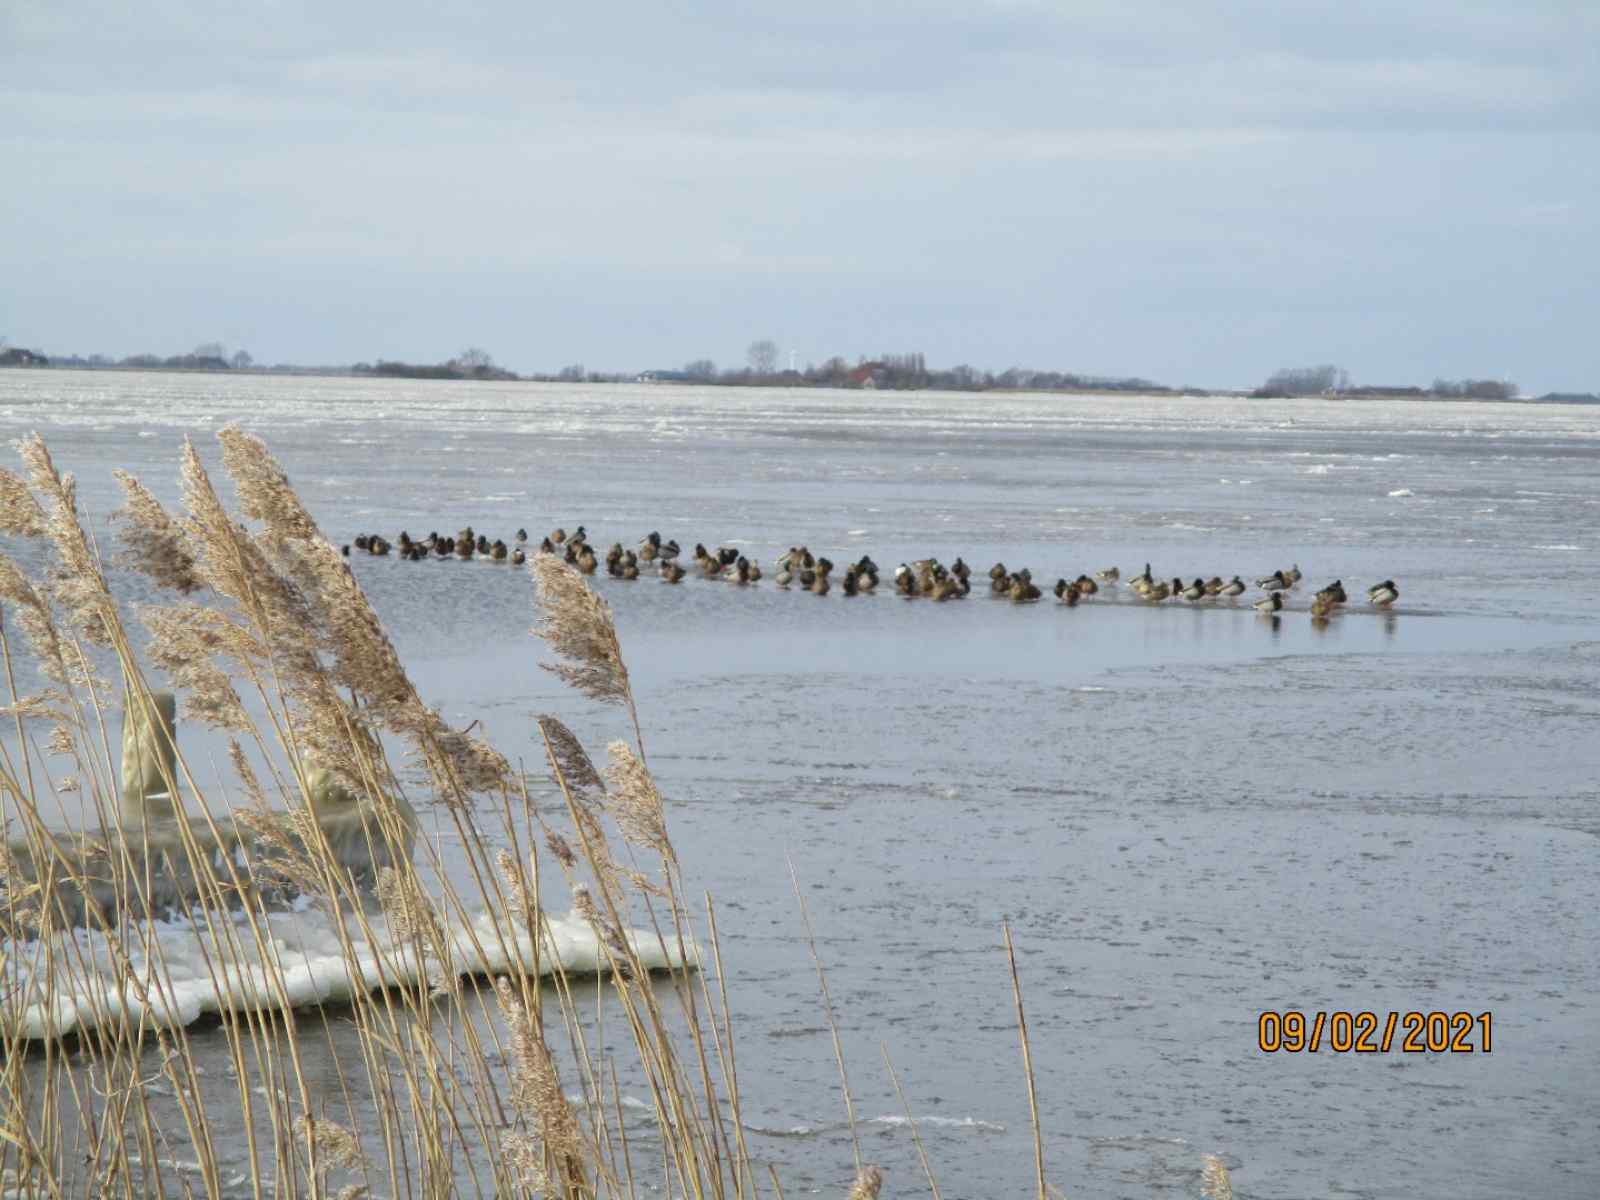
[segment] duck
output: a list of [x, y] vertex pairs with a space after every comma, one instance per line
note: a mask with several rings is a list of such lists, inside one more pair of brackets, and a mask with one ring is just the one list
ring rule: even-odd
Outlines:
[[1153, 603], [1157, 603], [1167, 600], [1173, 593], [1172, 585], [1166, 582], [1146, 584], [1139, 593], [1141, 599]]
[[970, 589], [970, 585], [965, 580], [948, 573], [936, 581], [928, 594], [933, 601], [942, 603], [950, 600], [964, 597]]
[[908, 564], [902, 562], [895, 570], [894, 578], [896, 591], [903, 596], [914, 597], [918, 594], [918, 585], [914, 574]]
[[479, 534], [476, 539], [476, 549], [479, 554], [489, 554], [491, 550], [491, 545], [485, 534]]
[[1086, 574], [1081, 574], [1074, 582], [1077, 591], [1084, 596], [1097, 594], [1099, 587], [1098, 583]]
[[680, 583], [686, 574], [685, 568], [674, 560], [669, 560], [663, 563], [660, 574], [663, 582], [674, 584]]
[[1243, 594], [1247, 589], [1241, 578], [1236, 575], [1219, 589], [1219, 594], [1230, 599]]
[[788, 564], [786, 559], [780, 561], [780, 566], [773, 580], [779, 587], [787, 589], [794, 580], [795, 574]]
[[1313, 600], [1310, 607], [1310, 614], [1313, 620], [1326, 621], [1336, 606], [1336, 602], [1329, 596], [1320, 592]]
[[1347, 603], [1347, 595], [1341, 581], [1336, 579], [1333, 583], [1322, 589], [1317, 593], [1318, 597], [1326, 597], [1335, 605]]
[[620, 543], [614, 543], [607, 553], [605, 559], [608, 574], [614, 577], [620, 577], [621, 573], [623, 557], [623, 550]]
[[1371, 604], [1378, 607], [1390, 607], [1398, 598], [1399, 594], [1398, 589], [1393, 580], [1386, 580], [1368, 589], [1368, 597]]
[[1286, 576], [1292, 586], [1297, 585], [1302, 579], [1302, 573], [1297, 563], [1291, 565], [1291, 568]]
[[474, 554], [476, 547], [475, 535], [469, 527], [457, 534], [455, 541], [455, 549], [457, 557], [464, 561], [470, 561]]
[[958, 556], [953, 563], [950, 569], [950, 573], [957, 578], [965, 582], [969, 580], [971, 571], [970, 567], [966, 564], [962, 558]]
[[878, 584], [878, 568], [874, 561], [867, 555], [863, 555], [856, 565], [858, 576], [858, 586], [862, 592], [872, 592]]
[[1253, 603], [1253, 607], [1257, 612], [1267, 616], [1279, 613], [1284, 605], [1280, 591], [1274, 590], [1265, 597]]
[[558, 527], [549, 534], [546, 540], [557, 545], [564, 544], [567, 538], [567, 534], [564, 528]]
[[[1206, 586], [1204, 580], [1196, 578], [1191, 584], [1178, 590], [1182, 597], [1192, 603], [1206, 598]], [[1181, 582], [1175, 579], [1175, 583]]]
[[490, 546], [490, 555], [492, 560], [498, 562], [504, 562], [508, 557], [509, 549], [504, 541], [497, 539]]
[[1080, 591], [1076, 583], [1070, 583], [1064, 578], [1059, 578], [1053, 590], [1058, 601], [1070, 607], [1076, 606], [1080, 598]]
[[998, 562], [989, 570], [989, 576], [991, 580], [991, 592], [995, 597], [1007, 595], [1011, 587], [1011, 576], [1002, 562]]
[[591, 547], [584, 543], [579, 543], [580, 549], [574, 564], [580, 573], [588, 575], [594, 574], [598, 565], [598, 561]]
[[661, 544], [660, 534], [656, 531], [652, 531], [640, 542], [639, 557], [642, 561], [649, 562], [654, 561], [660, 552]]
[[364, 534], [358, 534], [354, 539], [353, 543], [356, 549], [364, 551], [368, 551], [370, 547], [371, 539], [370, 535]]
[[659, 556], [662, 562], [672, 561], [678, 558], [681, 552], [679, 544], [674, 538], [665, 543], [661, 548]]
[[516, 532], [515, 536], [515, 540], [518, 545], [524, 545], [529, 540], [529, 536], [525, 528], [519, 527]]
[[722, 566], [726, 567], [734, 565], [740, 557], [740, 553], [736, 548], [730, 547], [719, 547], [717, 556]]
[[539, 553], [544, 554], [554, 554], [556, 551], [556, 545], [551, 538], [547, 537], [540, 542]]
[[522, 547], [518, 546], [511, 554], [511, 562], [513, 565], [520, 566], [526, 562], [526, 553]]
[[813, 581], [806, 586], [818, 596], [827, 594], [831, 586], [829, 578], [833, 565], [831, 561], [824, 557], [816, 559], [816, 563]]
[[860, 572], [858, 566], [852, 564], [846, 568], [841, 581], [841, 590], [846, 597], [853, 597], [859, 595], [859, 582]]
[[341, 547], [341, 554], [347, 558], [350, 556], [350, 551], [351, 547], [350, 544], [343, 544]]
[[1031, 577], [1027, 576], [1025, 572], [1018, 572], [1010, 578], [1010, 583], [1007, 594], [1012, 604], [1030, 603], [1039, 600], [1042, 594], [1039, 588], [1031, 582]]
[[1215, 598], [1221, 593], [1224, 586], [1224, 582], [1220, 576], [1214, 576], [1204, 584], [1206, 595], [1211, 598]]
[[1264, 590], [1270, 591], [1287, 590], [1290, 586], [1290, 582], [1280, 569], [1270, 575], [1260, 578], [1255, 581], [1257, 587]]
[[1115, 584], [1119, 582], [1120, 578], [1120, 571], [1118, 567], [1113, 566], [1108, 568], [1102, 569], [1096, 572], [1096, 579], [1100, 582], [1108, 584]]
[[746, 557], [741, 555], [737, 557], [732, 567], [731, 581], [740, 586], [747, 586], [753, 582], [751, 565]]

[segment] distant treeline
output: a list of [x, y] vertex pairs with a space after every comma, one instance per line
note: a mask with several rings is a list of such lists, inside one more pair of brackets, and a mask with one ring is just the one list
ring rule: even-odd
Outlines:
[[[651, 370], [638, 377], [649, 382], [686, 382], [717, 385], [852, 388], [899, 390], [993, 391], [1002, 390], [1172, 393], [1180, 390], [1135, 377], [1109, 377], [1015, 366], [996, 373], [964, 364], [949, 368], [929, 368], [922, 353], [888, 354], [851, 363], [838, 355], [821, 364], [809, 364], [803, 369], [775, 370], [766, 364], [773, 357], [763, 342], [751, 347], [752, 366], [719, 369], [711, 359], [695, 360], [678, 369]], [[1188, 394], [1205, 394], [1201, 388], [1184, 388]]]
[[[1363, 397], [1388, 396], [1434, 399], [1516, 400], [1520, 395], [1520, 388], [1509, 380], [1466, 379], [1457, 381], [1437, 378], [1428, 389], [1410, 385], [1352, 385], [1348, 371], [1330, 364], [1311, 367], [1283, 368], [1273, 373], [1263, 385], [1250, 394], [1258, 398], [1289, 398], [1325, 395]], [[1577, 394], [1553, 394], [1540, 399], [1569, 398]], [[1575, 398], [1566, 402], [1584, 402]]]
[[414, 364], [396, 361], [379, 360], [375, 365], [363, 363], [355, 364], [351, 369], [351, 374], [414, 379], [455, 380], [486, 380], [513, 381], [522, 378], [516, 374], [492, 364], [466, 365], [455, 360], [435, 365]]
[[[433, 380], [625, 383], [641, 382], [758, 387], [808, 387], [898, 390], [1020, 391], [1210, 395], [1210, 390], [1192, 386], [1175, 388], [1134, 376], [1107, 376], [1015, 366], [996, 372], [963, 364], [947, 368], [930, 367], [922, 353], [886, 354], [850, 362], [840, 355], [802, 368], [777, 369], [778, 348], [771, 340], [751, 343], [745, 366], [721, 368], [710, 358], [695, 359], [678, 368], [633, 372], [594, 372], [577, 363], [553, 373], [518, 374], [497, 365], [486, 351], [472, 346], [444, 363], [430, 364], [388, 360], [333, 367], [257, 364], [246, 350], [230, 353], [218, 342], [203, 343], [190, 353], [170, 356], [139, 354], [117, 359], [102, 355], [53, 355], [0, 343], [0, 367], [230, 371], [252, 370], [280, 374], [333, 375]], [[1258, 398], [1341, 397], [1390, 397], [1418, 399], [1517, 400], [1519, 387], [1509, 380], [1435, 379], [1431, 386], [1353, 384], [1346, 369], [1327, 364], [1279, 369], [1249, 395]], [[1541, 403], [1600, 404], [1600, 395], [1584, 392], [1553, 392], [1534, 398]]]

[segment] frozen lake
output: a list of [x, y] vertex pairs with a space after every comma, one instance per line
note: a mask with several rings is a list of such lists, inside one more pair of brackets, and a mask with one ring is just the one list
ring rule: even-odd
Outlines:
[[[753, 1153], [776, 1164], [789, 1194], [844, 1194], [853, 1171], [835, 1064], [785, 859], [806, 886], [864, 1125], [864, 1151], [899, 1196], [926, 1189], [878, 1048], [891, 1051], [946, 1196], [987, 1197], [1031, 1188], [1032, 1137], [999, 926], [1011, 923], [1025, 991], [1049, 1168], [1068, 1196], [1193, 1197], [1203, 1151], [1222, 1154], [1246, 1196], [1591, 1197], [1600, 1181], [1599, 783], [1600, 410], [1527, 405], [909, 394], [0, 371], [0, 428], [43, 433], [102, 536], [122, 467], [176, 506], [178, 448], [188, 434], [222, 479], [212, 432], [233, 421], [265, 438], [331, 539], [476, 528], [492, 537], [584, 524], [600, 549], [657, 531], [684, 544], [736, 545], [770, 572], [759, 586], [595, 579], [618, 621], [685, 875], [717, 898]], [[458, 725], [478, 718], [511, 759], [537, 762], [531, 716], [556, 711], [597, 751], [623, 724], [540, 671], [527, 574], [504, 566], [357, 557], [351, 561], [424, 693]], [[1265, 1055], [1256, 1048], [1256, 1018], [1267, 1009], [1493, 1011], [1492, 1055]], [[1112, 565], [1162, 576], [1263, 575], [1297, 561], [1307, 576], [1291, 611], [1270, 622], [1241, 606], [1146, 605], [1104, 594], [1072, 610], [991, 602], [983, 574], [998, 559], [1045, 583]], [[879, 596], [821, 598], [772, 586], [772, 560], [799, 542], [841, 564], [869, 552], [886, 571]], [[944, 606], [894, 597], [886, 575], [900, 560], [961, 555], [976, 569], [973, 597]], [[1306, 592], [1338, 577], [1351, 592], [1350, 610], [1319, 629], [1305, 615]], [[1396, 579], [1402, 600], [1385, 616], [1362, 603], [1368, 584]]]

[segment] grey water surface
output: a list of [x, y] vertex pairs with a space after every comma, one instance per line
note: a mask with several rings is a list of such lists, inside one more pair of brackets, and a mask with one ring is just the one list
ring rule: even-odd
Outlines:
[[[212, 432], [233, 421], [264, 437], [331, 538], [476, 527], [494, 537], [584, 524], [600, 548], [647, 534], [736, 546], [770, 569], [761, 584], [595, 580], [614, 609], [686, 876], [717, 899], [751, 1150], [796, 1194], [844, 1195], [854, 1166], [831, 1044], [789, 874], [804, 886], [835, 1004], [867, 1159], [886, 1167], [886, 1196], [927, 1192], [879, 1047], [890, 1051], [946, 1197], [1020, 1195], [1033, 1188], [1033, 1140], [1001, 925], [1011, 926], [1027, 1009], [1049, 1175], [1068, 1196], [1197, 1196], [1202, 1152], [1220, 1153], [1248, 1197], [1592, 1197], [1600, 1187], [1600, 871], [1600, 643], [1591, 612], [1600, 588], [1600, 411], [1578, 407], [1355, 401], [903, 394], [16, 371], [0, 373], [0, 428], [43, 433], [104, 537], [121, 467], [175, 503], [178, 449], [187, 434], [222, 476]], [[625, 724], [539, 670], [528, 576], [507, 566], [356, 557], [351, 562], [426, 697], [460, 725], [477, 718], [506, 753], [537, 766], [531, 718], [556, 711], [598, 752]], [[1237, 604], [1145, 606], [1110, 591], [1072, 610], [971, 599], [946, 605], [778, 590], [769, 579], [775, 555], [798, 541], [841, 564], [869, 551], [882, 567], [927, 555], [1030, 567], [1042, 583], [1113, 564], [1162, 576], [1259, 575], [1299, 562], [1308, 584], [1276, 622]], [[1492, 1054], [1264, 1054], [1256, 1046], [1261, 1011], [1492, 1011]], [[1305, 615], [1306, 591], [1338, 577], [1352, 593], [1350, 610], [1319, 629]], [[1370, 611], [1365, 587], [1392, 576], [1402, 592], [1393, 614]]]

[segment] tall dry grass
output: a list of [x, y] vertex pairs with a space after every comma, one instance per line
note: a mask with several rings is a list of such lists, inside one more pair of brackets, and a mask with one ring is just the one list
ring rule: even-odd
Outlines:
[[[223, 1197], [494, 1196], [743, 1198], [783, 1192], [745, 1143], [735, 1036], [712, 901], [690, 904], [611, 612], [575, 571], [547, 556], [532, 560], [537, 624], [562, 678], [584, 695], [625, 709], [635, 738], [608, 745], [603, 769], [561, 720], [545, 716], [530, 730], [560, 797], [559, 819], [539, 807], [504, 753], [425, 704], [357, 582], [260, 441], [231, 428], [219, 436], [240, 512], [229, 511], [192, 444], [181, 456], [182, 511], [169, 512], [141, 482], [121, 472], [120, 550], [106, 553], [81, 519], [74, 488], [37, 435], [19, 442], [23, 474], [0, 470], [0, 532], [26, 544], [35, 572], [0, 553], [0, 659], [8, 691], [0, 765], [0, 1194], [22, 1197]], [[112, 732], [120, 715], [157, 717], [152, 685], [179, 692], [183, 717], [227, 736], [229, 778], [208, 779], [181, 751], [162, 775], [172, 810], [127, 823]], [[394, 987], [355, 987], [346, 1006], [297, 1014], [274, 920], [289, 896], [328, 915], [346, 975], [361, 979], [373, 944], [393, 945]], [[154, 936], [157, 921], [189, 929], [214, 983], [249, 977], [255, 993], [203, 1029], [163, 1016], [173, 985], [172, 938]], [[610, 981], [598, 1009], [555, 952], [561, 918], [540, 904], [541, 886], [560, 879]], [[46, 1012], [81, 1005], [77, 1032], [31, 1037], [18, 1020], [25, 1000]], [[127, 612], [109, 582], [113, 569], [142, 571], [165, 599]], [[334, 845], [326, 818], [334, 806], [359, 806], [362, 846]], [[86, 834], [62, 834], [48, 819], [59, 789], [72, 788]], [[851, 1197], [878, 1197], [884, 1179], [857, 1144]], [[629, 1116], [618, 1078], [643, 1079], [650, 1119]], [[417, 810], [442, 814], [453, 839], [417, 837]], [[624, 1023], [622, 1063], [596, 1020]], [[911, 1129], [934, 1197], [939, 1185], [914, 1123]], [[700, 939], [703, 972], [678, 953]], [[111, 958], [110, 984], [88, 946]], [[1036, 1186], [1047, 1195], [1041, 1138]], [[837, 1052], [847, 1113], [851, 1087]], [[827, 1018], [833, 1007], [816, 957]]]

